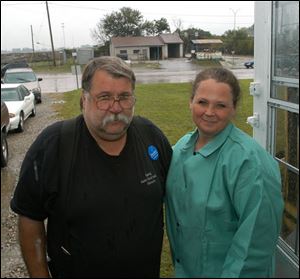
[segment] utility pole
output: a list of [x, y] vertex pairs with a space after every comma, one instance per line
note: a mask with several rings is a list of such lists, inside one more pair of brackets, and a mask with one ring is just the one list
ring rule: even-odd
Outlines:
[[48, 6], [48, 1], [46, 1], [46, 5], [48, 20], [50, 35], [52, 49], [53, 61], [53, 65], [56, 66], [55, 55], [54, 47], [53, 42], [52, 34], [51, 25]]
[[33, 55], [35, 51], [34, 49], [34, 45], [33, 32], [32, 25], [30, 25], [31, 29], [31, 35], [32, 41], [32, 45]]

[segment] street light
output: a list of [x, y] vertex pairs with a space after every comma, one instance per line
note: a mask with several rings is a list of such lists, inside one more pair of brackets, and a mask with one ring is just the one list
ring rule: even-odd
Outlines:
[[234, 44], [233, 49], [231, 53], [232, 53], [232, 62], [234, 66], [234, 61], [235, 47], [236, 33], [235, 28], [236, 30], [236, 15], [239, 10], [240, 9], [234, 10], [230, 8], [231, 12], [232, 11], [234, 15], [234, 30], [233, 28], [234, 35], [233, 33], [234, 37], [234, 42], [233, 42]]
[[64, 23], [61, 23], [61, 25], [63, 33], [63, 44], [65, 50], [65, 36], [64, 27]]
[[77, 52], [72, 52], [72, 56], [73, 58], [75, 71], [76, 79], [77, 89], [79, 89], [78, 79], [77, 64]]
[[232, 11], [234, 15], [234, 29], [233, 29], [235, 32], [236, 24], [236, 15], [239, 10], [240, 9], [234, 10], [230, 8], [231, 12]]

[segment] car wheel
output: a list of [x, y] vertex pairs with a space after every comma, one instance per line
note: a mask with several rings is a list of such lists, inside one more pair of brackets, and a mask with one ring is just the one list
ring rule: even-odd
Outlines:
[[23, 132], [24, 130], [24, 116], [22, 112], [20, 114], [20, 119], [19, 124], [17, 130], [19, 132]]
[[36, 106], [34, 103], [34, 108], [33, 108], [30, 116], [33, 117], [36, 115]]
[[1, 133], [1, 168], [7, 166], [8, 158], [8, 146], [7, 142], [6, 133], [2, 132]]

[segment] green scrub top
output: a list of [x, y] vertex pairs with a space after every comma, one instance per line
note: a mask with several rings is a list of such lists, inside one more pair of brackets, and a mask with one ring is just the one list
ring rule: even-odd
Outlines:
[[284, 204], [281, 192], [281, 180], [279, 167], [274, 158], [253, 139], [230, 123], [227, 127], [197, 152], [193, 152], [198, 135], [197, 130], [182, 137], [173, 148], [173, 156], [167, 180], [165, 203], [166, 201], [166, 218], [167, 230], [176, 277], [236, 277], [274, 277], [274, 258], [276, 245], [280, 231]]

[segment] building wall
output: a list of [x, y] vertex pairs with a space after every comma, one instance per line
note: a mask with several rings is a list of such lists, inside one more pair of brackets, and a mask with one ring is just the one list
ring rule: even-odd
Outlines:
[[[113, 56], [119, 56], [117, 55], [121, 53], [120, 51], [125, 50], [127, 51], [128, 59], [131, 60], [135, 61], [142, 60], [150, 60], [150, 47], [148, 46], [144, 46], [140, 47], [136, 46], [132, 47], [116, 47], [115, 48], [113, 44], [110, 44], [110, 55]], [[168, 59], [169, 55], [168, 52], [168, 44], [164, 44], [166, 45], [160, 46], [158, 47], [161, 48], [162, 54], [162, 59]], [[183, 57], [183, 44], [178, 44], [179, 46], [179, 57]], [[140, 54], [134, 53], [138, 49]], [[151, 46], [151, 48], [155, 48], [155, 46]], [[146, 56], [141, 54], [146, 53]]]
[[168, 57], [168, 45], [164, 45], [162, 48], [162, 55], [163, 59], [167, 59]]
[[[110, 52], [115, 56], [122, 53], [120, 52], [125, 50], [127, 51], [128, 59], [131, 60], [135, 61], [142, 60], [149, 60], [150, 55], [150, 51], [149, 47], [145, 46], [141, 47], [118, 47], [114, 48], [114, 51]], [[138, 51], [140, 52], [138, 53], [134, 53]]]
[[182, 59], [183, 55], [183, 44], [180, 44], [180, 56]]

